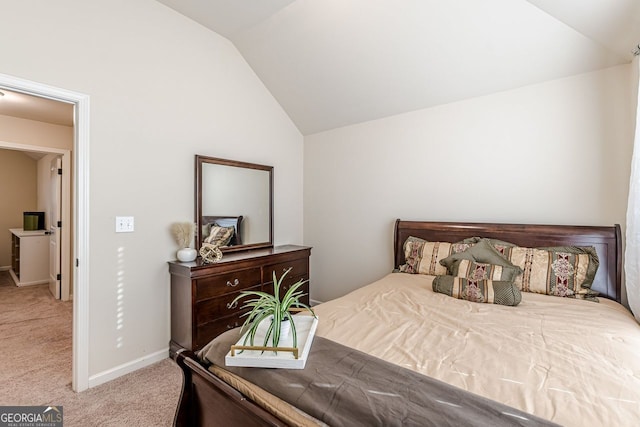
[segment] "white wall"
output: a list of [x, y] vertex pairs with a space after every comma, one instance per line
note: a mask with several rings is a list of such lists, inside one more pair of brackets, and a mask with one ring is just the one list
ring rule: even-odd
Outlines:
[[[194, 154], [200, 154], [274, 166], [275, 200], [275, 244], [302, 243], [302, 136], [230, 42], [153, 0], [120, 0], [102, 1], [64, 0], [53, 2], [0, 2], [0, 16], [10, 17], [0, 27], [0, 39], [12, 42], [0, 44], [0, 72], [90, 95], [90, 282], [88, 286], [90, 322], [89, 372], [93, 379], [114, 368], [166, 350], [170, 336], [168, 260], [175, 259], [175, 245], [169, 231], [170, 223], [194, 218]], [[117, 214], [135, 216], [135, 233], [115, 234], [114, 225]]]
[[[74, 138], [74, 130], [72, 126], [64, 126], [9, 116], [0, 115], [0, 141], [5, 142], [23, 145], [31, 145], [56, 149], [72, 150]], [[0, 73], [4, 69], [0, 58]]]
[[630, 104], [630, 66], [624, 65], [608, 69], [333, 130], [305, 137], [304, 162], [304, 243], [313, 246], [311, 261], [312, 299], [324, 301], [337, 297], [381, 277], [393, 268], [393, 223], [396, 218], [414, 220], [578, 224], [597, 225], [619, 223], [624, 225], [632, 144]]

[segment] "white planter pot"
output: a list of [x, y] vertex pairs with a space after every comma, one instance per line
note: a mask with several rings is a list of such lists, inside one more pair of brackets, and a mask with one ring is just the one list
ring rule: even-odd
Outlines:
[[177, 259], [182, 262], [190, 262], [195, 260], [197, 256], [197, 252], [195, 249], [191, 248], [183, 248], [177, 251]]
[[[288, 338], [291, 332], [291, 325], [289, 320], [281, 321], [280, 336], [280, 342]], [[272, 322], [273, 316], [270, 316], [261, 321], [260, 328], [264, 331], [266, 331]], [[272, 346], [272, 342], [273, 334], [269, 339], [268, 346]]]
[[284, 339], [288, 338], [291, 331], [291, 324], [289, 320], [286, 320], [281, 322], [281, 324], [280, 339]]

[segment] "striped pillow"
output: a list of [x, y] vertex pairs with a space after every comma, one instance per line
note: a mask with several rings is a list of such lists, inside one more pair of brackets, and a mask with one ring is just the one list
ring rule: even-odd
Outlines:
[[474, 260], [461, 259], [453, 262], [450, 273], [454, 276], [459, 277], [466, 278], [470, 280], [483, 280], [506, 281], [513, 282], [522, 272], [520, 268], [473, 261]]
[[505, 254], [512, 263], [522, 268], [523, 274], [515, 280], [515, 284], [523, 291], [563, 297], [575, 297], [588, 299], [594, 297], [596, 293], [590, 290], [597, 266], [597, 256], [595, 252], [573, 253], [567, 252], [562, 249], [554, 250], [516, 247], [505, 249]]
[[511, 306], [517, 306], [521, 301], [521, 294], [519, 289], [513, 282], [507, 281], [477, 280], [471, 280], [464, 278], [445, 275], [435, 277], [432, 286], [434, 292], [442, 293], [455, 298], [473, 302], [497, 304]]
[[446, 266], [440, 265], [440, 260], [447, 258], [452, 254], [462, 252], [474, 245], [473, 244], [461, 243], [439, 242], [431, 242], [411, 236], [405, 241], [403, 248], [405, 256], [405, 263], [398, 268], [400, 272], [415, 274], [440, 275], [447, 274]]
[[585, 299], [597, 301], [597, 292], [590, 289], [599, 266], [599, 260], [596, 250], [593, 246], [582, 247], [572, 246], [544, 247], [533, 248], [521, 247], [511, 243], [490, 239], [481, 239], [477, 237], [465, 240], [471, 243], [489, 242], [497, 251], [514, 265], [520, 267], [524, 273], [513, 281], [521, 291], [544, 294], [555, 296]]
[[205, 243], [209, 243], [217, 247], [227, 246], [231, 239], [234, 233], [234, 227], [221, 227], [213, 225], [211, 227], [209, 236], [205, 239]]

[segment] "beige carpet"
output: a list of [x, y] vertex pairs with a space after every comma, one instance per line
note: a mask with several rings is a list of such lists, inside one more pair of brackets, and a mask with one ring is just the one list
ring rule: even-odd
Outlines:
[[171, 426], [183, 379], [180, 370], [169, 358], [160, 362], [81, 393], [74, 393], [71, 388], [72, 303], [59, 301], [52, 298], [46, 284], [17, 288], [7, 272], [0, 272], [0, 401], [0, 405], [63, 405], [64, 426]]

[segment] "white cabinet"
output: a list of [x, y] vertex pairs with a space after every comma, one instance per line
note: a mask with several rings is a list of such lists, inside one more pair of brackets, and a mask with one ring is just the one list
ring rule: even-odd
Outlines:
[[48, 283], [49, 279], [49, 237], [44, 230], [32, 231], [25, 231], [22, 229], [10, 229], [12, 236], [12, 266], [10, 273], [17, 286], [36, 285], [34, 284]]

